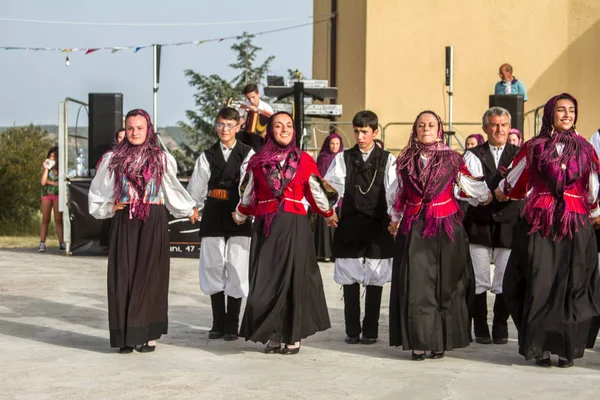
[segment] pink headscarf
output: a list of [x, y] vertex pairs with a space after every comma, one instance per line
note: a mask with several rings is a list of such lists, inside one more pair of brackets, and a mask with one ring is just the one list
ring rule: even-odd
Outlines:
[[340, 135], [335, 133], [331, 133], [324, 141], [317, 159], [317, 166], [320, 174], [324, 176], [336, 155], [337, 153], [331, 152], [330, 147], [330, 141], [335, 138], [339, 139], [340, 143], [340, 147], [338, 153], [344, 150], [343, 140]]
[[[464, 162], [459, 154], [448, 147], [444, 142], [445, 135], [440, 117], [432, 111], [422, 111], [415, 120], [408, 145], [397, 159], [397, 174], [402, 180], [404, 186], [420, 196], [423, 204], [428, 204], [450, 184], [452, 184], [460, 168]], [[423, 238], [432, 237], [444, 232], [453, 240], [454, 225], [461, 217], [459, 212], [455, 213], [443, 218], [432, 217], [427, 211], [425, 215], [425, 224], [423, 232]], [[417, 123], [420, 117], [426, 113], [434, 116], [437, 120], [438, 124], [437, 141], [430, 144], [420, 143], [417, 138]], [[405, 234], [411, 229], [413, 223], [420, 215], [426, 207], [422, 207], [418, 213], [410, 216], [404, 216], [399, 230]], [[399, 187], [394, 207], [397, 212], [402, 213], [408, 201], [407, 192]], [[421, 158], [422, 153], [427, 157], [427, 164], [423, 165]]]
[[127, 112], [126, 119], [135, 116], [143, 116], [147, 123], [147, 134], [145, 142], [139, 145], [134, 145], [130, 143], [127, 137], [114, 147], [108, 170], [115, 174], [115, 195], [120, 197], [124, 188], [123, 177], [129, 182], [133, 190], [130, 194], [130, 213], [135, 219], [146, 220], [150, 211], [150, 204], [143, 204], [147, 183], [152, 180], [156, 186], [156, 191], [159, 191], [165, 170], [164, 159], [164, 152], [157, 146], [157, 137], [149, 115], [145, 110], [135, 109]]
[[465, 148], [466, 146], [466, 142], [471, 138], [475, 138], [477, 142], [477, 145], [481, 145], [485, 143], [485, 140], [482, 134], [478, 133], [476, 134], [472, 134], [468, 136], [465, 140]]
[[509, 132], [509, 136], [510, 134], [514, 134], [517, 136], [519, 140], [517, 146], [521, 147], [523, 143], [523, 136], [520, 130], [519, 130], [515, 128], [511, 128]]
[[[282, 203], [284, 191], [295, 175], [301, 156], [301, 150], [297, 147], [295, 129], [290, 144], [284, 146], [278, 143], [275, 139], [273, 131], [273, 124], [276, 116], [283, 114], [287, 115], [292, 118], [290, 114], [285, 112], [277, 112], [270, 117], [266, 128], [267, 132], [264, 147], [250, 159], [248, 169], [254, 171], [258, 168], [263, 173], [267, 182], [279, 205]], [[270, 226], [276, 212], [262, 216], [265, 222], [264, 227], [265, 236], [268, 236], [270, 232]]]

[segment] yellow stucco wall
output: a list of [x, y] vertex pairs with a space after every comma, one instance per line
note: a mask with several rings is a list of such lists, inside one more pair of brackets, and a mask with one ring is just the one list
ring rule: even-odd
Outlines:
[[[580, 101], [580, 119], [577, 125], [580, 132], [588, 138], [600, 125], [600, 0], [420, 0], [338, 0], [339, 10], [338, 41], [338, 102], [344, 105], [344, 114], [339, 120], [349, 121], [359, 109], [368, 108], [378, 113], [382, 123], [402, 121], [411, 123], [421, 110], [432, 109], [448, 120], [447, 88], [444, 84], [445, 46], [454, 45], [454, 122], [477, 122], [487, 108], [488, 98], [498, 80], [498, 66], [505, 62], [513, 64], [515, 76], [526, 85], [529, 98], [526, 111], [544, 104], [549, 97], [563, 91], [571, 92]], [[313, 76], [317, 80], [327, 78], [323, 64], [327, 57], [328, 29], [324, 36], [316, 26], [314, 37]], [[386, 146], [398, 148], [405, 145], [410, 127], [391, 127], [386, 130]], [[314, 0], [315, 14], [330, 12], [331, 0]], [[471, 133], [480, 132], [480, 128], [457, 125], [456, 129], [465, 136]], [[533, 130], [533, 118], [525, 120], [526, 136]]]

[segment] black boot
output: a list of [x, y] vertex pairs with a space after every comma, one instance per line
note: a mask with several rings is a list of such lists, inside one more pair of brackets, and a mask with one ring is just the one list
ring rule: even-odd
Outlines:
[[241, 298], [237, 299], [227, 295], [227, 311], [225, 320], [224, 339], [226, 341], [233, 341], [238, 339], [238, 333], [239, 317], [242, 299]]
[[366, 289], [365, 314], [363, 321], [363, 334], [361, 340], [361, 344], [372, 344], [376, 343], [378, 336], [378, 323], [380, 315], [380, 309], [382, 293], [382, 286], [367, 286]]
[[209, 332], [209, 339], [218, 339], [223, 338], [224, 334], [226, 312], [225, 309], [225, 299], [224, 292], [220, 292], [215, 294], [211, 295], [211, 301], [213, 320], [213, 324], [211, 329]]
[[502, 294], [496, 294], [496, 296], [493, 309], [494, 313], [492, 329], [492, 333], [493, 343], [498, 344], [506, 344], [508, 340], [508, 324], [509, 312], [507, 307], [504, 301]]
[[353, 344], [358, 344], [360, 341], [361, 326], [360, 325], [360, 287], [358, 283], [355, 283], [351, 285], [343, 285], [344, 299], [344, 309], [346, 333], [346, 343]]
[[475, 339], [477, 343], [486, 344], [491, 344], [492, 342], [487, 321], [487, 292], [476, 295], [475, 296], [474, 308], [473, 313], [473, 323], [474, 327]]

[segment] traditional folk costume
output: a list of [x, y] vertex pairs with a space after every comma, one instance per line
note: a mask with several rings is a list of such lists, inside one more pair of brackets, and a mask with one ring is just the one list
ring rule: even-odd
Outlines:
[[[394, 239], [387, 229], [390, 222], [386, 200], [386, 195], [396, 178], [394, 166], [395, 157], [374, 143], [372, 149], [364, 153], [357, 145], [336, 155], [325, 177], [343, 198], [339, 223], [333, 239], [333, 254], [335, 258], [334, 277], [335, 282], [343, 286], [346, 343], [356, 344], [360, 341], [364, 344], [374, 344], [378, 337], [380, 307], [383, 285], [391, 280]], [[361, 329], [360, 312], [360, 284], [366, 287], [365, 313]]]
[[479, 179], [473, 178], [464, 164], [461, 155], [442, 144], [444, 139], [441, 120], [432, 111], [424, 111], [437, 117], [439, 126], [438, 141], [427, 146], [416, 141], [416, 120], [413, 128], [409, 146], [397, 159], [397, 190], [387, 200], [393, 205], [392, 218], [393, 222], [401, 221], [396, 238], [390, 301], [390, 345], [416, 350], [430, 350], [437, 353], [436, 358], [442, 357], [444, 351], [468, 346], [470, 342], [468, 303], [474, 295], [474, 275], [468, 248], [467, 236], [462, 224], [462, 214], [454, 194], [454, 185], [458, 184], [462, 190], [461, 195], [470, 197], [479, 202], [487, 201], [489, 193], [486, 183]]
[[[199, 267], [199, 275], [200, 287], [203, 293], [210, 296], [213, 316], [213, 325], [209, 333], [209, 338], [215, 339], [236, 340], [238, 335], [239, 316], [242, 298], [248, 296], [248, 270], [251, 227], [250, 222], [238, 226], [231, 217], [240, 199], [239, 192], [239, 185], [247, 167], [248, 161], [254, 153], [250, 147], [237, 140], [230, 149], [219, 141], [198, 157], [191, 179], [187, 188], [202, 216], [200, 228], [201, 245]], [[227, 295], [227, 305], [224, 299]]]
[[575, 123], [577, 119], [577, 102], [571, 95], [563, 94], [552, 98], [545, 105], [541, 131], [538, 136], [525, 143], [512, 163], [510, 172], [499, 186], [510, 199], [526, 199], [523, 216], [505, 274], [503, 285], [504, 298], [518, 330], [519, 353], [527, 359], [536, 358], [538, 365], [550, 366], [549, 353], [557, 354], [561, 359], [558, 366], [569, 367], [573, 360], [583, 356], [592, 319], [600, 314], [600, 287], [596, 241], [590, 218], [600, 214], [596, 201], [598, 192], [598, 161], [591, 145], [572, 128], [564, 132], [556, 131], [553, 126], [554, 107], [557, 100], [567, 98], [575, 104]]
[[[508, 337], [508, 323], [509, 313], [503, 298], [502, 281], [511, 250], [513, 239], [518, 225], [521, 206], [521, 202], [499, 202], [495, 200], [487, 206], [478, 206], [477, 200], [471, 199], [466, 200], [473, 205], [468, 207], [463, 223], [469, 239], [469, 248], [474, 268], [476, 284], [473, 317], [475, 338], [478, 342], [488, 344], [492, 342], [499, 344], [507, 343]], [[489, 142], [470, 149], [464, 154], [464, 161], [469, 171], [476, 177], [483, 177], [489, 189], [493, 192], [502, 178], [506, 175], [506, 171], [519, 150], [519, 147], [507, 143], [499, 147], [492, 146]], [[494, 313], [491, 339], [487, 321], [487, 293], [488, 289], [496, 295], [493, 309]], [[490, 281], [490, 257], [494, 262], [494, 278]]]
[[322, 178], [312, 157], [296, 147], [295, 136], [287, 147], [283, 147], [275, 141], [272, 130], [272, 123], [277, 113], [268, 122], [265, 147], [251, 159], [241, 188], [242, 198], [236, 212], [236, 219], [241, 222], [253, 214], [256, 218], [253, 229], [250, 257], [250, 291], [244, 313], [240, 334], [248, 340], [265, 343], [270, 340], [289, 344], [293, 344], [315, 333], [330, 328], [330, 322], [320, 272], [316, 259], [312, 236], [303, 199], [307, 199], [313, 211], [328, 217], [334, 215], [333, 206], [337, 200], [337, 194]]
[[[333, 256], [332, 244], [335, 231], [335, 228], [327, 225], [327, 222], [323, 216], [317, 214], [315, 224], [314, 241], [317, 259], [331, 259]], [[343, 151], [343, 141], [341, 136], [335, 133], [330, 134], [324, 141], [317, 159], [317, 165], [320, 175], [324, 176], [327, 172], [336, 154], [330, 151], [330, 140], [337, 138], [340, 142], [340, 148], [338, 152]]]
[[[193, 214], [194, 202], [177, 179], [177, 166], [174, 158], [160, 149], [148, 114], [142, 110], [134, 110], [128, 114], [144, 116], [147, 122], [148, 130], [145, 143], [135, 146], [124, 140], [110, 152], [104, 155], [90, 187], [88, 202], [90, 212], [96, 219], [113, 218], [110, 233], [108, 263], [108, 310], [111, 347], [131, 347], [155, 340], [168, 331], [168, 295], [170, 262], [168, 224], [166, 208], [176, 217], [187, 217]], [[112, 206], [118, 203], [129, 204], [125, 209], [112, 213]]]

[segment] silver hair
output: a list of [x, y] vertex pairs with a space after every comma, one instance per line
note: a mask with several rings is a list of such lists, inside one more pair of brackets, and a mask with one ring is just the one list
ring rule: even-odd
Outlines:
[[507, 109], [500, 107], [494, 106], [496, 107], [492, 107], [485, 112], [482, 118], [482, 124], [483, 126], [487, 126], [489, 122], [489, 118], [492, 116], [504, 116], [504, 115], [508, 116], [509, 122], [510, 124], [511, 122], [511, 115], [509, 111]]

